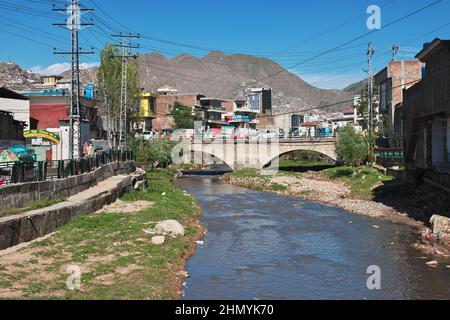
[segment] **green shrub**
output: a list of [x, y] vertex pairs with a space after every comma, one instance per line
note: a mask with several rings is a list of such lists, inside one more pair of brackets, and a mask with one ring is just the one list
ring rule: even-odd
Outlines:
[[341, 129], [338, 137], [336, 143], [336, 151], [340, 160], [346, 165], [355, 167], [363, 164], [367, 160], [368, 154], [368, 147], [366, 142], [364, 138], [360, 134], [356, 133], [355, 129], [351, 127], [346, 127]]

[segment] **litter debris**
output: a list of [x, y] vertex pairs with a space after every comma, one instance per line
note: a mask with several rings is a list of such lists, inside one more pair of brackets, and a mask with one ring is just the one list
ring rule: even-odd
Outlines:
[[437, 267], [439, 263], [436, 261], [431, 261], [429, 262], [428, 262], [425, 264], [431, 267]]
[[204, 245], [204, 241], [196, 241], [196, 244], [200, 246], [203, 246]]
[[157, 245], [161, 245], [165, 243], [165, 237], [163, 236], [157, 236], [153, 237], [151, 241], [152, 241], [153, 244]]
[[376, 229], [380, 229], [380, 226], [376, 225], [373, 225], [372, 228]]
[[166, 196], [166, 192], [164, 192], [160, 195], [165, 196]]

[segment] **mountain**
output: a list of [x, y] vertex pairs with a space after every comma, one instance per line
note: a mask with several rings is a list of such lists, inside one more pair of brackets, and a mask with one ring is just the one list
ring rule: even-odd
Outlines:
[[0, 62], [0, 87], [4, 86], [12, 90], [20, 91], [29, 89], [32, 83], [39, 80], [42, 77], [29, 71], [23, 69], [16, 64], [9, 62]]
[[[195, 57], [185, 54], [172, 58], [168, 58], [161, 54], [151, 53], [139, 56], [138, 60], [141, 84], [146, 90], [153, 91], [165, 85], [169, 85], [178, 89], [179, 93], [201, 93], [210, 97], [225, 98], [235, 98], [244, 96], [244, 88], [267, 86], [273, 88], [274, 100], [274, 105], [276, 112], [294, 111], [324, 106], [351, 99], [353, 94], [345, 91], [320, 89], [310, 85], [296, 75], [283, 69], [280, 65], [269, 59], [239, 54], [229, 55], [219, 52], [212, 52], [201, 58]], [[326, 112], [341, 110], [348, 108], [350, 104], [339, 104], [322, 110]]]
[[[269, 59], [240, 54], [229, 55], [215, 51], [201, 58], [185, 54], [170, 58], [158, 53], [144, 54], [138, 57], [139, 75], [142, 89], [154, 92], [161, 87], [167, 85], [177, 88], [180, 93], [200, 93], [209, 97], [222, 98], [241, 98], [245, 96], [245, 89], [253, 87], [271, 87], [273, 91], [274, 110], [278, 113], [308, 110], [326, 113], [343, 110], [350, 107], [350, 103], [340, 103], [338, 102], [351, 100], [354, 93], [352, 88], [344, 90], [328, 90], [316, 88], [303, 80], [297, 75], [286, 70], [275, 62]], [[38, 80], [41, 76], [22, 69], [14, 64], [0, 63], [0, 86], [5, 85], [14, 90], [20, 90], [29, 89], [31, 82]], [[81, 83], [96, 83], [98, 68], [82, 69], [80, 77]], [[70, 70], [61, 74], [65, 80], [70, 80]], [[332, 105], [326, 108], [319, 107]]]
[[350, 85], [347, 87], [343, 89], [343, 91], [348, 92], [349, 92], [356, 94], [362, 94], [360, 93], [364, 90], [367, 90], [368, 84], [368, 80], [366, 79], [360, 81]]
[[[95, 67], [94, 68], [82, 69], [80, 69], [80, 83], [83, 84], [96, 84], [97, 82], [97, 77], [98, 69], [99, 68]], [[63, 77], [62, 81], [70, 81], [71, 77], [71, 72], [72, 71], [68, 70], [59, 75]]]

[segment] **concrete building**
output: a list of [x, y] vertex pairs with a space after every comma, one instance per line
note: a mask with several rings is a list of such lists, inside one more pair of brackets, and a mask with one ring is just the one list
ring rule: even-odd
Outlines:
[[24, 129], [26, 125], [25, 122], [15, 120], [13, 114], [9, 112], [0, 111], [0, 147], [10, 147], [19, 144], [24, 144], [25, 140], [24, 135]]
[[203, 113], [204, 111], [200, 100], [205, 97], [204, 95], [195, 93], [191, 94], [187, 93], [187, 94], [167, 94], [159, 95], [158, 93], [156, 108], [156, 117], [152, 121], [152, 126], [153, 130], [159, 132], [163, 130], [172, 129], [173, 127], [173, 118], [171, 115], [172, 112], [176, 103], [179, 103], [195, 111]]
[[423, 79], [412, 87], [404, 91], [404, 97], [403, 110], [405, 122], [404, 129], [407, 166], [410, 172], [420, 172], [430, 179], [450, 187], [450, 66], [450, 40], [436, 39], [427, 45], [416, 57], [425, 64]]
[[24, 96], [6, 88], [2, 87], [0, 90], [0, 111], [8, 112], [13, 115], [14, 120], [26, 123], [26, 128], [30, 128], [30, 102], [28, 98]]
[[139, 113], [137, 116], [136, 131], [141, 133], [146, 132], [153, 130], [153, 121], [156, 117], [156, 113], [157, 101], [158, 96], [152, 93], [142, 92], [140, 95], [140, 104]]
[[[67, 91], [63, 90], [46, 90], [38, 92], [27, 92], [22, 94], [29, 98], [30, 106], [30, 114], [31, 130], [38, 130], [47, 131], [60, 136], [60, 143], [56, 144], [50, 144], [46, 141], [34, 139], [34, 146], [52, 150], [52, 160], [65, 160], [69, 158], [69, 117], [70, 113], [69, 102], [70, 98]], [[81, 124], [81, 143], [87, 142], [91, 139], [95, 139], [99, 137], [99, 132], [97, 127], [98, 119], [97, 109], [100, 102], [94, 99], [88, 99], [81, 96], [81, 113], [83, 120]]]
[[202, 97], [200, 101], [205, 113], [204, 119], [205, 119], [205, 130], [212, 129], [216, 129], [221, 128], [228, 125], [226, 118], [226, 110], [223, 104], [227, 101], [219, 98], [212, 98]]
[[225, 109], [227, 113], [228, 120], [228, 124], [237, 128], [256, 129], [256, 127], [259, 123], [259, 120], [256, 119], [258, 113], [250, 109], [248, 104], [246, 100], [242, 99], [235, 100], [229, 100], [223, 104]]
[[386, 122], [388, 127], [387, 129], [390, 139], [389, 145], [393, 148], [397, 148], [403, 146], [402, 137], [402, 128], [394, 126], [396, 122], [399, 123], [399, 119], [396, 119], [396, 115], [400, 117], [400, 110], [403, 100], [403, 90], [410, 87], [415, 84], [415, 81], [421, 80], [423, 64], [420, 60], [411, 60], [409, 61], [393, 61], [389, 62], [387, 67], [380, 71], [375, 77], [375, 82], [378, 87], [379, 93], [379, 111], [387, 120]]

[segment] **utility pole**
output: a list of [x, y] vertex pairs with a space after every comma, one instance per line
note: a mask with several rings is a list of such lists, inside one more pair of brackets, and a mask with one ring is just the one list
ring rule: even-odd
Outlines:
[[118, 35], [111, 35], [114, 37], [120, 38], [120, 44], [115, 46], [122, 49], [122, 55], [120, 56], [122, 59], [121, 100], [120, 110], [119, 131], [119, 149], [123, 150], [127, 148], [127, 137], [128, 129], [127, 125], [128, 109], [128, 82], [128, 64], [129, 58], [133, 57], [136, 58], [136, 55], [132, 55], [131, 50], [134, 49], [138, 49], [141, 47], [139, 45], [135, 45], [130, 43], [131, 39], [139, 39], [141, 35], [137, 34], [120, 34]]
[[373, 63], [373, 57], [375, 53], [375, 49], [373, 47], [371, 43], [370, 42], [367, 50], [368, 62], [368, 126], [369, 148], [369, 153], [371, 156], [372, 152], [372, 145], [373, 125], [373, 69], [372, 71]]
[[393, 45], [392, 48], [393, 55], [392, 60], [393, 61], [395, 61], [399, 50], [401, 48], [397, 45]]
[[70, 127], [69, 156], [73, 159], [79, 159], [81, 155], [81, 124], [82, 118], [80, 104], [80, 55], [94, 54], [94, 52], [83, 52], [79, 45], [79, 31], [88, 26], [92, 26], [92, 23], [82, 23], [82, 13], [91, 11], [94, 9], [85, 9], [80, 7], [79, 0], [68, 0], [69, 3], [66, 9], [59, 9], [54, 6], [53, 10], [57, 12], [62, 12], [67, 14], [68, 18], [66, 23], [56, 23], [52, 25], [63, 27], [71, 32], [71, 52], [54, 52], [54, 54], [65, 55], [71, 55], [71, 84], [69, 106], [70, 104]]
[[104, 72], [102, 70], [101, 73], [101, 78], [100, 76], [101, 81], [101, 85], [103, 89], [104, 107], [105, 105], [107, 116], [107, 124], [106, 122], [107, 130], [107, 139], [110, 149], [113, 149], [111, 137], [112, 127], [111, 112], [109, 103], [108, 98], [108, 90], [107, 86], [105, 82]]

